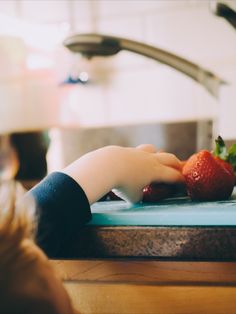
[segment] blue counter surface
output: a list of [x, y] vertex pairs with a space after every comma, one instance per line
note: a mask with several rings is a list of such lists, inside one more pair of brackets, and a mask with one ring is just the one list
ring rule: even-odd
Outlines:
[[133, 205], [123, 201], [108, 201], [95, 203], [92, 207], [92, 220], [89, 225], [112, 226], [181, 226], [200, 226], [204, 227], [211, 226], [236, 226], [236, 192], [235, 190], [230, 200], [210, 202], [193, 202], [187, 197], [183, 197], [167, 199], [155, 204], [141, 204]]

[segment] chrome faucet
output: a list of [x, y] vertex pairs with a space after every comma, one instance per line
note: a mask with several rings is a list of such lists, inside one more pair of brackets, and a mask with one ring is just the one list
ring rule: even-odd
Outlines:
[[86, 57], [91, 58], [95, 56], [110, 56], [115, 54], [122, 50], [130, 51], [153, 59], [169, 66], [183, 73], [205, 87], [212, 96], [218, 97], [220, 85], [226, 82], [210, 71], [190, 61], [165, 50], [140, 42], [124, 38], [93, 33], [87, 33], [85, 34], [79, 34], [71, 36], [65, 39], [63, 43], [69, 50], [75, 53], [80, 53]]
[[225, 3], [220, 1], [216, 1], [211, 4], [212, 11], [213, 11], [215, 15], [225, 18], [231, 25], [232, 26], [236, 29], [236, 12], [232, 7], [233, 4], [235, 8], [236, 6], [236, 2], [229, 2], [229, 1]]

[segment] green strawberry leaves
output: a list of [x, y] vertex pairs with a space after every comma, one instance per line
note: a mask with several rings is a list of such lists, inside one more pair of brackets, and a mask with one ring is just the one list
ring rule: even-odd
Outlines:
[[224, 141], [221, 137], [222, 136], [218, 136], [218, 137], [215, 141], [216, 145], [213, 155], [220, 158], [225, 161], [230, 163], [232, 166], [236, 176], [236, 144], [233, 144], [227, 151]]
[[233, 166], [233, 167], [235, 175], [236, 175], [236, 144], [234, 144], [229, 148], [228, 153], [227, 161]]
[[221, 158], [223, 160], [227, 160], [228, 153], [224, 141], [221, 137], [222, 136], [218, 136], [218, 137], [215, 141], [216, 145], [214, 153], [213, 151], [214, 156]]

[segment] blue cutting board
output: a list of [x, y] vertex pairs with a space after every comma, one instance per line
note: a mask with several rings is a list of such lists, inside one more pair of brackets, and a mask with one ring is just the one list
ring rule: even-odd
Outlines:
[[89, 225], [112, 226], [203, 226], [236, 226], [236, 189], [230, 199], [225, 201], [205, 202], [193, 202], [187, 197], [172, 198], [164, 200], [158, 203], [133, 205], [123, 201], [113, 201], [99, 202], [92, 205], [92, 219]]

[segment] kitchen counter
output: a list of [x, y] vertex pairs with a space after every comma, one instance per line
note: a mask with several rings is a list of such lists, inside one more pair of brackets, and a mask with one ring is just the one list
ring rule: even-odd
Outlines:
[[79, 258], [122, 258], [126, 257], [139, 258], [154, 258], [170, 260], [213, 260], [234, 261], [236, 258], [236, 193], [234, 193], [231, 199], [226, 201], [210, 202], [193, 202], [187, 197], [183, 197], [168, 199], [155, 204], [146, 204], [132, 205], [122, 201], [110, 201], [97, 203], [92, 206], [93, 220], [86, 226], [76, 235], [71, 243], [62, 252], [60, 257]]
[[187, 198], [179, 198], [166, 200], [157, 204], [141, 205], [132, 206], [122, 201], [102, 202], [92, 205], [93, 220], [75, 236], [69, 245], [63, 249], [60, 259], [51, 261], [57, 273], [62, 279], [75, 307], [83, 314], [207, 314], [235, 314], [236, 304], [236, 200], [235, 193], [230, 200], [219, 202], [208, 202], [204, 203], [192, 202]]

